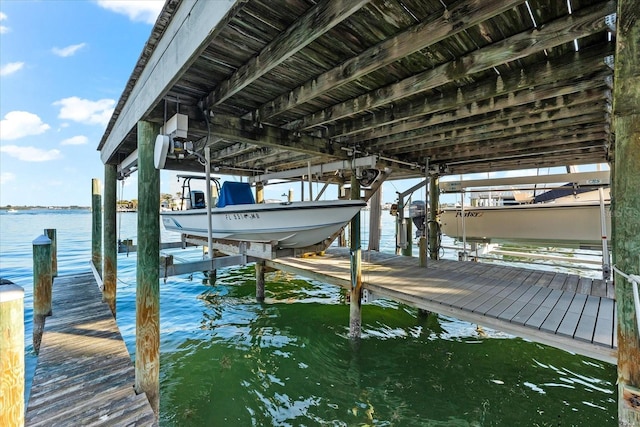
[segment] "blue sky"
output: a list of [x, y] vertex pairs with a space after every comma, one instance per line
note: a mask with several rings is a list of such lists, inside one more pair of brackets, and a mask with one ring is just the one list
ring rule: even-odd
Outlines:
[[[0, 0], [0, 205], [87, 206], [91, 205], [91, 178], [103, 179], [104, 168], [96, 149], [107, 123], [148, 37], [165, 0]], [[383, 202], [395, 202], [397, 191], [403, 191], [415, 184], [417, 180], [386, 182], [383, 187]], [[118, 191], [123, 199], [137, 199], [137, 174], [132, 174]], [[174, 194], [180, 189], [174, 173], [163, 171], [161, 175], [161, 192]], [[266, 187], [265, 198], [280, 198], [289, 188], [289, 183]], [[298, 199], [301, 189], [299, 183], [292, 186]], [[334, 189], [325, 193], [327, 198], [336, 198]], [[414, 197], [424, 199], [424, 191], [420, 190]], [[517, 174], [534, 175], [535, 170]], [[314, 185], [315, 195], [322, 188]], [[487, 174], [476, 176], [486, 178]]]
[[[104, 0], [43, 0], [39, 1], [0, 0], [0, 205], [91, 205], [91, 178], [104, 178], [104, 169], [96, 147], [163, 4], [163, 0], [120, 1]], [[135, 176], [126, 182], [129, 198], [135, 198]]]

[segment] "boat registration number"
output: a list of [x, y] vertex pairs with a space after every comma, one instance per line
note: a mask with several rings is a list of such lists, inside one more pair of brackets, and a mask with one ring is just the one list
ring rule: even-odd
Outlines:
[[259, 213], [234, 213], [232, 214], [225, 214], [225, 219], [228, 220], [234, 220], [253, 219], [258, 219], [260, 218]]

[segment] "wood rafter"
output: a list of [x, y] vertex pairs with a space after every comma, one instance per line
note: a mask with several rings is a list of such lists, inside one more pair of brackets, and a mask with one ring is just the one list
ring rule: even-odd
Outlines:
[[253, 121], [241, 119], [233, 116], [225, 116], [217, 114], [210, 119], [210, 134], [214, 137], [237, 142], [291, 150], [311, 155], [319, 155], [323, 157], [338, 159], [346, 158], [346, 154], [338, 147], [334, 147], [329, 140], [311, 136], [295, 131], [290, 131], [265, 124], [257, 124]]
[[[458, 120], [443, 125], [421, 128], [372, 141], [370, 150], [389, 148], [384, 151], [390, 153], [402, 152], [408, 148], [416, 149], [414, 140], [419, 138], [422, 144], [449, 138], [456, 138], [471, 135], [479, 139], [486, 136], [491, 132], [507, 132], [511, 129], [519, 128], [528, 125], [558, 120], [562, 118], [569, 118], [573, 119], [578, 115], [582, 115], [592, 111], [601, 117], [605, 114], [605, 106], [600, 93], [593, 92], [585, 94], [584, 98], [578, 97], [567, 102], [562, 98], [555, 98], [547, 105], [536, 106], [531, 104], [520, 106], [509, 111], [499, 110], [493, 110], [484, 114], [474, 116], [468, 120]], [[588, 118], [594, 120], [593, 115]]]
[[290, 27], [271, 42], [256, 56], [235, 72], [230, 78], [223, 82], [203, 100], [203, 104], [208, 110], [223, 102], [277, 66], [350, 16], [372, 0], [343, 0], [333, 1], [323, 0]]
[[[348, 141], [355, 142], [364, 141], [394, 133], [386, 129], [397, 129], [398, 124], [413, 118], [419, 118], [423, 122], [425, 116], [448, 110], [457, 109], [461, 106], [484, 102], [495, 105], [495, 99], [512, 93], [519, 94], [529, 92], [533, 87], [537, 91], [546, 87], [550, 90], [556, 90], [563, 86], [569, 86], [582, 80], [582, 76], [592, 80], [604, 79], [612, 73], [601, 58], [613, 52], [613, 48], [609, 43], [590, 50], [577, 52], [568, 58], [562, 56], [560, 59], [536, 64], [515, 74], [495, 76], [472, 87], [459, 88], [455, 93], [451, 92], [444, 93], [437, 99], [424, 98], [419, 102], [411, 102], [403, 104], [350, 121], [329, 127], [328, 135], [334, 138], [350, 137]], [[584, 76], [585, 70], [588, 70], [590, 75]]]
[[446, 38], [466, 30], [523, 2], [523, 0], [475, 0], [471, 1], [459, 1], [450, 8], [443, 10], [441, 14], [432, 21], [423, 22], [407, 30], [372, 47], [297, 88], [258, 108], [259, 115], [264, 121], [307, 102], [337, 87], [354, 81], [374, 71], [423, 49], [436, 44]]
[[465, 56], [380, 89], [374, 93], [368, 93], [310, 115], [291, 123], [290, 127], [301, 129], [308, 129], [352, 116], [363, 111], [381, 107], [399, 100], [408, 93], [417, 94], [452, 82], [467, 75], [471, 75], [532, 54], [599, 32], [606, 28], [604, 17], [615, 12], [615, 2], [607, 1], [581, 10], [569, 16], [558, 19], [538, 29], [523, 32], [499, 42], [477, 50]]

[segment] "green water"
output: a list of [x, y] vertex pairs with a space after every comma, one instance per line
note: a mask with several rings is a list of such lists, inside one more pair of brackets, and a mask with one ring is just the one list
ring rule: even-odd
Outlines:
[[[363, 338], [355, 343], [348, 339], [349, 308], [339, 288], [279, 273], [266, 274], [267, 299], [263, 305], [255, 302], [255, 272], [252, 265], [220, 270], [215, 287], [203, 285], [203, 274], [173, 277], [161, 284], [161, 365], [160, 426], [586, 426], [617, 426], [616, 367], [487, 329], [479, 333], [474, 325], [444, 316], [419, 316], [416, 310], [386, 300], [363, 305]], [[63, 275], [86, 272], [91, 249], [91, 216], [88, 212], [37, 211], [12, 214], [11, 221], [0, 220], [0, 275], [25, 288], [27, 387], [37, 359], [31, 346], [32, 288], [32, 240], [46, 228], [57, 228], [59, 272]], [[118, 256], [117, 322], [130, 354], [135, 355], [135, 254]], [[135, 238], [136, 214], [118, 216], [123, 224], [122, 238]], [[171, 251], [178, 261], [202, 257], [201, 249]], [[392, 223], [383, 227], [383, 242], [393, 242]], [[176, 241], [176, 236], [163, 236], [163, 241]]]
[[[416, 310], [387, 301], [365, 305], [363, 309], [363, 338], [355, 342], [348, 339], [348, 306], [337, 288], [279, 273], [267, 274], [267, 301], [263, 304], [255, 303], [255, 272], [251, 266], [238, 270], [222, 271], [214, 288], [201, 285], [195, 277], [190, 283], [164, 285], [163, 295], [175, 294], [174, 286], [197, 293], [199, 298], [180, 302], [189, 313], [201, 310], [196, 324], [188, 325], [163, 321], [161, 369], [161, 424], [173, 426], [438, 426], [612, 426], [616, 424], [615, 367], [489, 330], [477, 331], [475, 325], [436, 315], [419, 315]], [[174, 311], [182, 311], [174, 298], [170, 303]]]

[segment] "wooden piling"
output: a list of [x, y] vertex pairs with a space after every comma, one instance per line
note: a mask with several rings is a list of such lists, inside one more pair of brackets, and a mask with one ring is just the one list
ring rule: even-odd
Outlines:
[[380, 251], [381, 228], [382, 202], [382, 186], [380, 186], [373, 194], [370, 200], [369, 235], [368, 250]]
[[258, 261], [255, 263], [256, 277], [256, 300], [259, 302], [264, 302], [265, 298], [265, 261]]
[[114, 317], [116, 317], [117, 264], [117, 223], [116, 219], [117, 203], [117, 165], [107, 164], [105, 166], [104, 191], [104, 246], [103, 269], [103, 283], [102, 300], [108, 304]]
[[51, 241], [51, 250], [52, 272], [52, 276], [56, 278], [58, 274], [57, 263], [57, 234], [56, 229], [44, 229], [44, 233]]
[[33, 342], [34, 350], [37, 354], [39, 350], [46, 316], [52, 315], [52, 306], [51, 302], [52, 292], [51, 249], [51, 241], [46, 235], [42, 235], [33, 240], [33, 278], [34, 282], [33, 295]]
[[257, 182], [255, 188], [256, 195], [255, 197], [256, 203], [264, 203], [264, 184], [261, 182]]
[[92, 261], [98, 274], [102, 277], [102, 207], [100, 184], [99, 179], [94, 178], [92, 181]]
[[[350, 311], [349, 338], [359, 338], [361, 335], [361, 308], [362, 286], [361, 255], [361, 241], [360, 237], [361, 219], [361, 215], [359, 211], [350, 222], [350, 262], [351, 278], [350, 301]], [[351, 200], [360, 200], [360, 184], [354, 173], [351, 179]]]
[[138, 221], [137, 225], [138, 243], [137, 251], [136, 324], [135, 387], [137, 393], [145, 392], [156, 416], [159, 412], [159, 378], [160, 360], [159, 347], [160, 339], [159, 316], [159, 246], [160, 225], [159, 221], [160, 189], [159, 171], [154, 167], [154, 143], [159, 131], [159, 125], [141, 120], [137, 125], [138, 151]]
[[401, 251], [403, 256], [412, 256], [413, 251], [412, 246], [413, 222], [411, 218], [403, 218], [405, 225], [405, 239], [406, 245]]
[[[615, 142], [614, 159], [615, 166], [613, 178], [615, 191], [612, 201], [613, 245], [617, 270], [627, 274], [640, 275], [640, 237], [637, 232], [640, 228], [640, 112], [637, 107], [640, 103], [640, 10], [636, 0], [618, 0], [613, 105]], [[636, 316], [640, 316], [634, 308], [633, 293], [633, 285], [618, 272], [615, 276], [615, 294], [617, 303], [618, 359], [618, 422], [620, 426], [640, 426], [640, 334], [636, 322]]]
[[0, 399], [0, 425], [7, 427], [24, 426], [25, 409], [24, 404], [25, 370], [24, 347], [24, 292], [23, 288], [12, 283], [0, 283]]
[[[338, 197], [341, 198], [346, 198], [345, 189], [345, 182], [344, 178], [339, 178], [338, 189]], [[347, 246], [345, 233], [343, 228], [339, 235], [338, 236], [337, 242], [338, 246], [342, 247], [346, 247]]]
[[429, 182], [429, 203], [428, 210], [429, 244], [428, 248], [429, 252], [429, 257], [434, 260], [439, 259], [439, 252], [440, 248], [439, 244], [440, 240], [439, 235], [438, 219], [439, 199], [439, 175], [431, 175]]

